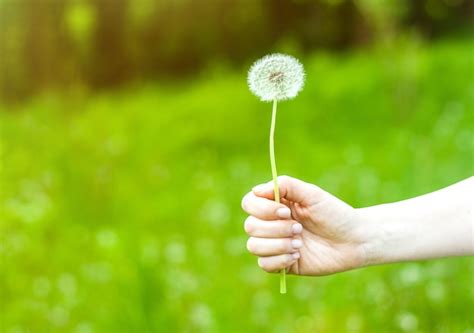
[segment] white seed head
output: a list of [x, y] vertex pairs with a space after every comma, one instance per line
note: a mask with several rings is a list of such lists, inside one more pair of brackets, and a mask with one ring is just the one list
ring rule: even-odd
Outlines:
[[256, 61], [251, 67], [248, 74], [248, 84], [251, 92], [264, 101], [271, 101], [275, 100], [280, 101], [294, 98], [303, 89], [305, 75], [303, 66], [297, 59], [291, 56], [277, 53], [266, 56]]

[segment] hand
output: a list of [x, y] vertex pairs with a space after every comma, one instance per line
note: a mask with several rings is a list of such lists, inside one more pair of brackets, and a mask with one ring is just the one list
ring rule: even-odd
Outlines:
[[242, 199], [242, 208], [250, 215], [245, 222], [245, 230], [250, 237], [247, 243], [248, 250], [253, 254], [259, 257], [258, 263], [261, 268], [268, 272], [276, 272], [287, 267], [288, 273], [303, 275], [324, 275], [349, 270], [364, 265], [364, 246], [367, 241], [358, 218], [357, 210], [316, 186], [288, 176], [280, 176], [278, 180], [281, 199], [281, 203], [275, 203], [274, 198], [273, 182], [257, 186]]
[[304, 275], [325, 275], [369, 265], [457, 256], [474, 255], [474, 224], [472, 198], [474, 197], [474, 176], [440, 190], [408, 200], [368, 207], [355, 209], [316, 186], [287, 176], [283, 176], [278, 179], [281, 198], [281, 204], [274, 201], [273, 182], [257, 186], [242, 199], [242, 208], [251, 215], [245, 220], [245, 230], [251, 236], [247, 243], [248, 250], [259, 257], [258, 263], [265, 271], [274, 272], [287, 268], [290, 273]]

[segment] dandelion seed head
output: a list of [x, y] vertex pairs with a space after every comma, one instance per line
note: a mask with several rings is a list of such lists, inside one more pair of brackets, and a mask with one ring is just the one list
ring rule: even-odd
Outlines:
[[256, 61], [251, 67], [248, 74], [248, 84], [251, 92], [264, 101], [271, 101], [275, 100], [280, 101], [291, 99], [295, 97], [303, 89], [305, 75], [303, 66], [297, 59], [291, 56], [277, 53], [266, 56]]

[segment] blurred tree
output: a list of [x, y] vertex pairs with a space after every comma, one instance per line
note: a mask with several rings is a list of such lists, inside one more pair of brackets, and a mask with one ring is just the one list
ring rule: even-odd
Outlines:
[[289, 44], [294, 45], [293, 49], [309, 52], [317, 48], [344, 49], [365, 43], [391, 40], [407, 29], [414, 29], [431, 38], [453, 30], [472, 29], [473, 2], [464, 0], [425, 0], [415, 1], [399, 0], [292, 0], [208, 0], [204, 1], [188, 0], [69, 0], [2, 0], [0, 6], [0, 99], [7, 101], [20, 100], [44, 89], [85, 85], [94, 89], [114, 86], [134, 80], [151, 80], [166, 76], [179, 77], [193, 73], [210, 64], [223, 61], [230, 64], [238, 65], [263, 54]]
[[408, 13], [410, 8], [407, 0], [356, 0], [355, 2], [372, 26], [376, 36], [377, 40], [384, 41], [384, 42], [391, 41], [396, 35], [400, 28], [400, 24], [402, 20]]
[[89, 74], [91, 78], [91, 84], [99, 86], [109, 86], [121, 83], [131, 76], [131, 63], [128, 55], [127, 30], [128, 19], [127, 15], [128, 5], [128, 0], [115, 0], [112, 2], [108, 0], [97, 0], [93, 2], [96, 8], [96, 14], [97, 16], [93, 43], [94, 47], [94, 57], [90, 64], [91, 71]]

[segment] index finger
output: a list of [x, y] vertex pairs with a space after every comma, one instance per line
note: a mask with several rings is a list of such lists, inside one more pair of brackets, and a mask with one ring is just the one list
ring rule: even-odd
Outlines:
[[261, 197], [256, 196], [253, 192], [248, 192], [242, 200], [242, 207], [244, 211], [251, 215], [263, 220], [291, 219], [291, 212], [289, 208], [283, 204]]

